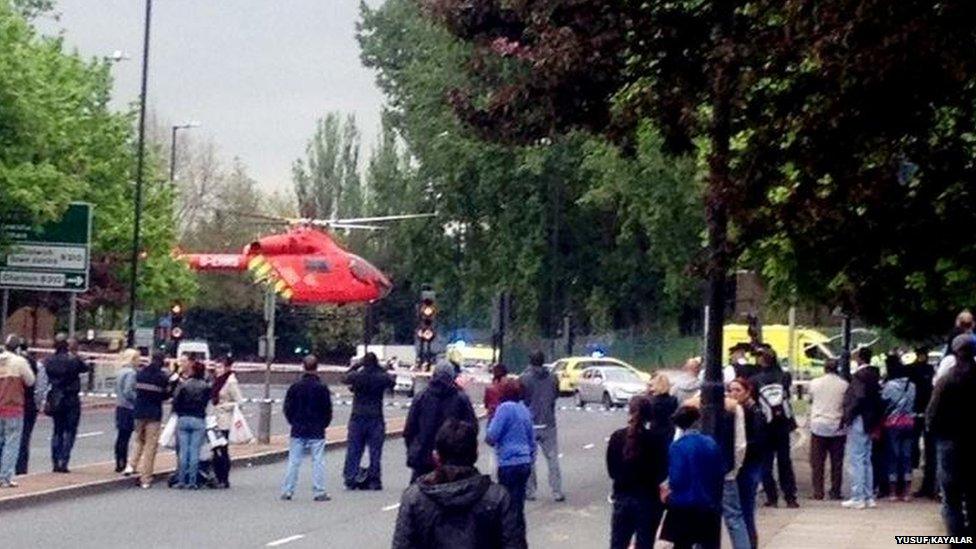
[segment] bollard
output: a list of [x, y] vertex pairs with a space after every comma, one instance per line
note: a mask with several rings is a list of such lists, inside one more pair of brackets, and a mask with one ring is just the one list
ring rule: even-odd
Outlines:
[[259, 443], [264, 444], [270, 443], [271, 414], [272, 404], [271, 399], [266, 399], [258, 402], [259, 412], [257, 438]]

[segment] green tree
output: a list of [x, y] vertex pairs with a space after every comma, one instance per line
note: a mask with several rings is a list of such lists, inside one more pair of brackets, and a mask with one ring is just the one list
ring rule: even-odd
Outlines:
[[[132, 170], [135, 164], [131, 113], [113, 113], [108, 107], [112, 82], [105, 61], [85, 61], [76, 54], [65, 53], [62, 39], [41, 37], [9, 0], [0, 0], [0, 218], [16, 211], [38, 223], [58, 217], [70, 201], [80, 200], [94, 203], [93, 257], [104, 273], [97, 278], [112, 287], [127, 283], [133, 216]], [[139, 299], [142, 307], [163, 308], [173, 295], [193, 295], [193, 281], [186, 269], [170, 255], [176, 238], [172, 192], [154, 172], [146, 180]], [[89, 296], [82, 295], [81, 304], [110, 309], [104, 317], [118, 325], [122, 302], [100, 298], [97, 286]], [[41, 1], [16, 4], [30, 15], [45, 7]]]
[[295, 161], [293, 165], [293, 177], [300, 215], [311, 218], [332, 219], [344, 216], [354, 216], [363, 210], [363, 197], [358, 168], [358, 161], [360, 150], [360, 136], [354, 117], [350, 115], [343, 121], [338, 113], [330, 113], [317, 122], [316, 129], [306, 148], [306, 157]]
[[[418, 179], [423, 182], [431, 205], [436, 206], [442, 226], [466, 228], [461, 238], [440, 238], [425, 251], [428, 262], [439, 266], [427, 280], [443, 290], [449, 320], [459, 308], [463, 324], [487, 326], [492, 293], [504, 287], [515, 292], [520, 326], [554, 334], [564, 312], [572, 312], [583, 329], [665, 324], [697, 297], [697, 277], [690, 274], [682, 261], [700, 249], [701, 213], [688, 215], [677, 231], [668, 225], [667, 212], [643, 201], [629, 208], [615, 207], [622, 192], [634, 195], [640, 184], [633, 179], [642, 170], [654, 170], [663, 179], [682, 181], [680, 187], [657, 186], [673, 204], [700, 203], [696, 173], [691, 162], [673, 162], [657, 154], [657, 165], [639, 165], [612, 152], [603, 141], [580, 135], [512, 147], [487, 143], [458, 121], [445, 101], [445, 90], [474, 85], [467, 68], [472, 49], [423, 17], [415, 1], [389, 0], [377, 9], [364, 8], [359, 34], [364, 64], [377, 70], [379, 84], [389, 103], [388, 121], [402, 139]], [[606, 170], [627, 175], [627, 181], [613, 181]], [[664, 200], [646, 193], [640, 199]], [[642, 159], [652, 161], [650, 151]]]

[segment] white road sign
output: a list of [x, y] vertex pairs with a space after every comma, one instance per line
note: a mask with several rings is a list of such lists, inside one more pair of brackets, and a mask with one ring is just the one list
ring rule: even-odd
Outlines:
[[7, 287], [20, 288], [40, 288], [56, 290], [63, 289], [83, 288], [86, 282], [85, 276], [80, 274], [75, 275], [53, 272], [12, 271], [2, 270], [0, 274], [0, 285]]
[[35, 268], [46, 269], [85, 270], [87, 266], [87, 252], [86, 247], [34, 245], [19, 245], [14, 247], [8, 255], [5, 264], [10, 267]]

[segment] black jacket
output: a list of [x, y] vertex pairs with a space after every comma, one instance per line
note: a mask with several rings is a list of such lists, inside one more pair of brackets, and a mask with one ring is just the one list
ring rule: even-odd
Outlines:
[[845, 393], [843, 401], [843, 424], [848, 427], [858, 416], [862, 417], [865, 432], [870, 432], [879, 424], [883, 415], [883, 405], [880, 393], [880, 373], [878, 368], [874, 366], [865, 366], [857, 370], [853, 375], [850, 383]]
[[176, 389], [173, 396], [173, 412], [180, 416], [197, 417], [203, 419], [206, 414], [206, 409], [211, 397], [211, 385], [202, 379], [191, 378], [182, 382]]
[[[38, 412], [38, 409], [35, 400], [35, 396], [36, 382], [35, 384], [25, 388], [25, 399], [24, 403], [25, 417], [36, 416]], [[36, 378], [38, 371], [37, 361], [33, 355], [33, 354], [24, 355], [24, 357], [27, 361], [32, 372]]]
[[349, 385], [353, 395], [353, 400], [351, 418], [383, 418], [383, 401], [386, 391], [394, 387], [394, 380], [386, 371], [379, 367], [372, 366], [350, 372], [346, 376], [344, 382]]
[[742, 466], [752, 465], [754, 466], [761, 465], [765, 459], [767, 451], [766, 430], [766, 423], [762, 412], [758, 404], [754, 402], [750, 405], [743, 408], [746, 432], [747, 446], [745, 455]]
[[[753, 388], [753, 401], [760, 403], [760, 390], [767, 385], [777, 384], [782, 386], [785, 392], [786, 404], [790, 406], [792, 377], [790, 373], [777, 366], [761, 367], [748, 379]], [[789, 417], [784, 416], [773, 419], [773, 422], [765, 425], [765, 431], [769, 437], [785, 436], [798, 427], [791, 411]]]
[[136, 398], [133, 413], [135, 419], [154, 421], [162, 421], [162, 404], [169, 396], [168, 385], [169, 371], [159, 367], [151, 365], [137, 371], [135, 378]]
[[465, 472], [452, 482], [436, 483], [437, 472], [426, 475], [405, 490], [402, 496], [392, 544], [392, 549], [522, 549], [527, 547], [524, 528], [506, 490], [472, 468], [465, 468]]
[[283, 407], [285, 416], [291, 426], [291, 437], [316, 440], [325, 438], [325, 430], [331, 422], [333, 413], [330, 393], [328, 387], [319, 378], [317, 374], [311, 373], [305, 373], [300, 380], [291, 385], [287, 391]]
[[668, 477], [668, 456], [670, 439], [665, 439], [661, 433], [650, 431], [639, 433], [637, 440], [637, 451], [633, 458], [627, 459], [625, 455], [628, 428], [622, 428], [612, 434], [608, 443], [606, 455], [606, 462], [608, 474], [613, 481], [613, 494], [651, 497], [655, 502], [659, 502], [659, 485]]
[[935, 370], [934, 366], [926, 362], [922, 363], [915, 363], [909, 369], [911, 382], [915, 384], [916, 390], [916, 396], [914, 406], [914, 410], [916, 414], [924, 415], [932, 395]]
[[437, 431], [447, 419], [454, 419], [471, 423], [477, 427], [478, 422], [470, 401], [465, 393], [456, 387], [450, 375], [442, 375], [438, 372], [434, 374], [429, 386], [415, 397], [409, 411], [403, 434], [407, 449], [407, 466], [421, 472], [432, 471], [434, 466], [432, 454]]
[[80, 406], [79, 393], [81, 389], [80, 375], [89, 372], [89, 367], [79, 358], [66, 352], [61, 352], [55, 354], [44, 361], [44, 366], [49, 385], [49, 392], [58, 392], [61, 396], [61, 411], [66, 407]]
[[668, 394], [659, 394], [650, 396], [652, 412], [652, 430], [662, 435], [669, 441], [673, 439], [675, 429], [672, 417], [678, 406], [678, 402], [675, 396]]
[[958, 363], [937, 381], [927, 411], [927, 428], [938, 439], [964, 444], [970, 450], [976, 447], [972, 435], [973, 399], [976, 394], [976, 365], [965, 366]]

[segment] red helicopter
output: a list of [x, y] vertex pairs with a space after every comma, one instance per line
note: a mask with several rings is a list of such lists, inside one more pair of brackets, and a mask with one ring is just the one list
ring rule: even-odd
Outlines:
[[263, 237], [245, 246], [241, 254], [180, 254], [193, 270], [211, 272], [235, 272], [250, 271], [257, 282], [267, 284], [281, 299], [297, 304], [340, 304], [375, 301], [386, 296], [392, 288], [391, 282], [381, 271], [364, 259], [340, 247], [327, 232], [318, 228], [380, 230], [384, 227], [371, 224], [398, 220], [430, 217], [435, 214], [417, 214], [330, 220], [282, 218], [249, 213], [246, 216], [287, 224], [290, 228], [284, 233]]

